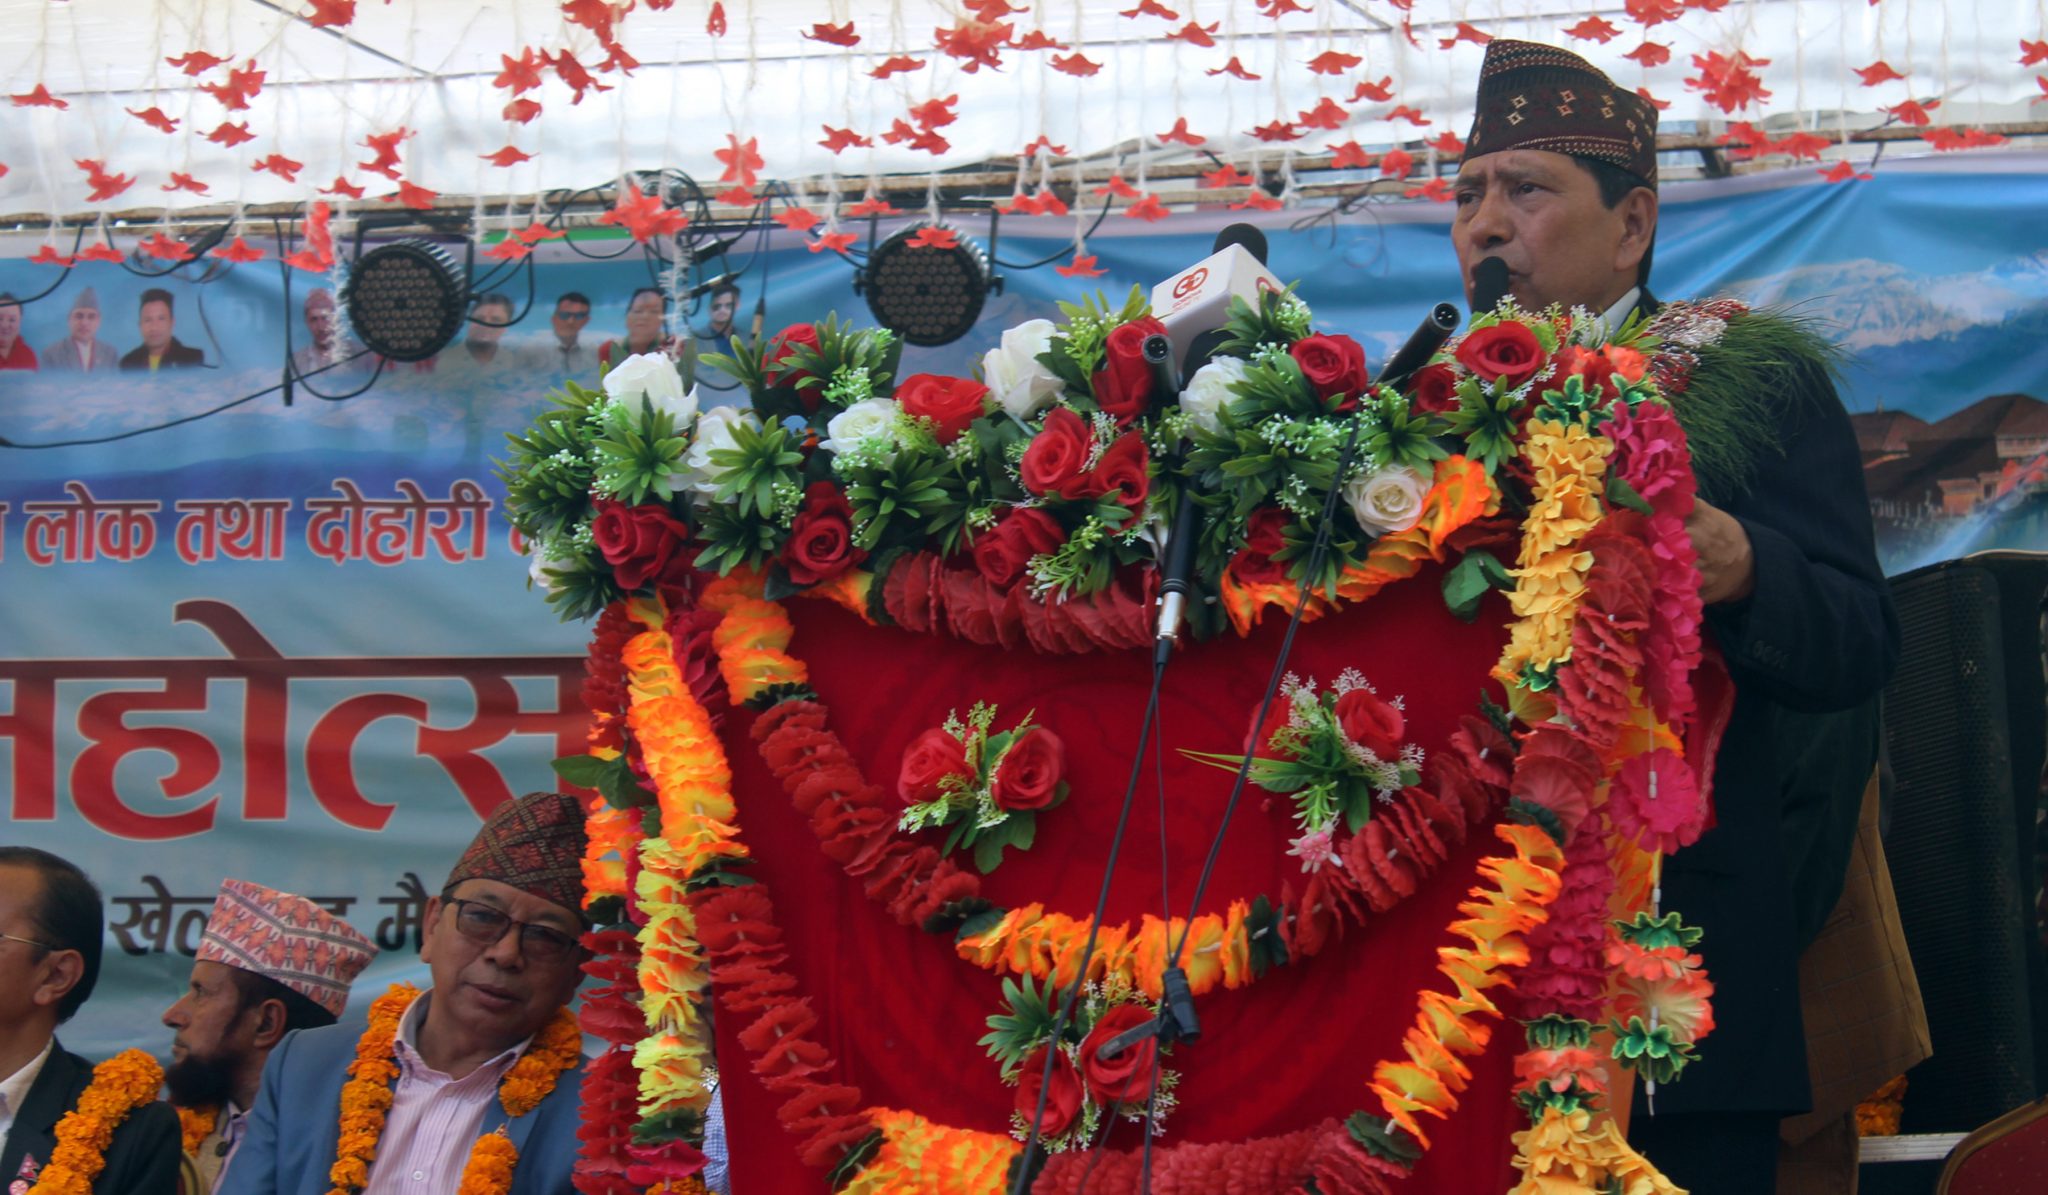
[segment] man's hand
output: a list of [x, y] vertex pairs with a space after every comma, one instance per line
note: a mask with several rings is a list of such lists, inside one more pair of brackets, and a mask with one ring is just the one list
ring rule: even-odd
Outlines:
[[1698, 557], [1702, 603], [1708, 605], [1740, 600], [1749, 596], [1755, 587], [1754, 559], [1751, 542], [1742, 523], [1724, 511], [1704, 501], [1697, 501], [1693, 511], [1686, 521], [1686, 528]]

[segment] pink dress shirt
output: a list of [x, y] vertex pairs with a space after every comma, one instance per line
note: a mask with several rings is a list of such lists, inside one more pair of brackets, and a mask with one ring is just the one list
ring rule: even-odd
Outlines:
[[431, 991], [416, 998], [400, 1019], [395, 1050], [401, 1073], [363, 1195], [451, 1195], [456, 1189], [475, 1140], [509, 1121], [497, 1097], [498, 1084], [531, 1042], [530, 1037], [483, 1064], [460, 1081], [427, 1065], [416, 1050], [417, 1037], [431, 996]]

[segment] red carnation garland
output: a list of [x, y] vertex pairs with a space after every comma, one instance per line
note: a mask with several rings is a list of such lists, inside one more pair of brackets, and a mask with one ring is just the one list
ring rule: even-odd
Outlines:
[[699, 941], [706, 954], [721, 1008], [729, 1015], [754, 1014], [737, 1038], [754, 1057], [752, 1069], [768, 1090], [787, 1097], [777, 1116], [787, 1130], [803, 1139], [798, 1154], [806, 1165], [827, 1169], [838, 1164], [853, 1146], [873, 1133], [858, 1088], [825, 1079], [835, 1066], [830, 1052], [812, 1036], [819, 1022], [806, 997], [795, 994], [798, 982], [783, 969], [788, 960], [781, 929], [775, 922], [773, 903], [762, 886], [712, 887], [690, 895]]
[[1143, 647], [1153, 641], [1152, 612], [1158, 581], [1156, 571], [1145, 570], [1140, 578], [1122, 577], [1103, 590], [1054, 603], [1033, 596], [1025, 584], [998, 585], [990, 582], [977, 568], [951, 568], [934, 553], [919, 551], [897, 558], [880, 582], [883, 608], [894, 623], [914, 633], [940, 632], [968, 642], [1008, 649], [1026, 647], [1044, 654], [1072, 654]]
[[583, 990], [578, 1020], [583, 1031], [606, 1042], [607, 1047], [587, 1064], [581, 1087], [582, 1117], [576, 1134], [580, 1144], [571, 1184], [583, 1195], [637, 1195], [644, 1188], [627, 1177], [633, 1126], [638, 1122], [638, 1078], [633, 1066], [633, 1045], [646, 1032], [646, 1021], [638, 1006], [639, 985], [637, 975], [640, 953], [635, 935], [626, 929], [606, 929], [584, 934], [582, 943], [593, 955], [581, 968], [600, 983]]
[[798, 812], [807, 817], [824, 853], [854, 878], [862, 880], [867, 897], [885, 906], [898, 923], [921, 928], [936, 919], [948, 904], [979, 896], [980, 878], [941, 857], [935, 849], [895, 833], [898, 805], [883, 788], [867, 783], [838, 735], [826, 728], [826, 709], [814, 701], [795, 700], [782, 702], [756, 719], [751, 730], [766, 764], [783, 785]]

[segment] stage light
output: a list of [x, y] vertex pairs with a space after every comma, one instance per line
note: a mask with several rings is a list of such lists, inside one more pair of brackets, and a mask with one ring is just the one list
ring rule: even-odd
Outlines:
[[856, 281], [878, 323], [900, 335], [909, 344], [928, 347], [947, 344], [965, 335], [975, 325], [990, 290], [999, 284], [992, 278], [987, 256], [976, 243], [961, 238], [950, 248], [915, 246], [908, 243], [922, 231], [946, 226], [922, 222], [898, 232], [876, 247]]
[[426, 240], [409, 239], [380, 246], [361, 255], [352, 265], [342, 294], [350, 325], [358, 338], [369, 350], [396, 362], [415, 362], [430, 358], [453, 341], [463, 326], [469, 297], [461, 271], [444, 249]]

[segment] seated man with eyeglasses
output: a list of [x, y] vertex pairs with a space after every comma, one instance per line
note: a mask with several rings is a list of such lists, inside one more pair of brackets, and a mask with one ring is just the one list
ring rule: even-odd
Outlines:
[[498, 807], [455, 866], [439, 896], [428, 902], [422, 950], [434, 985], [424, 993], [399, 984], [370, 1005], [367, 1024], [354, 1020], [288, 1035], [270, 1054], [243, 1140], [219, 1190], [222, 1195], [320, 1195], [334, 1189], [371, 1195], [451, 1195], [459, 1190], [526, 1195], [570, 1195], [582, 1074], [581, 1034], [567, 1006], [581, 979], [583, 812], [573, 797], [533, 793]]

